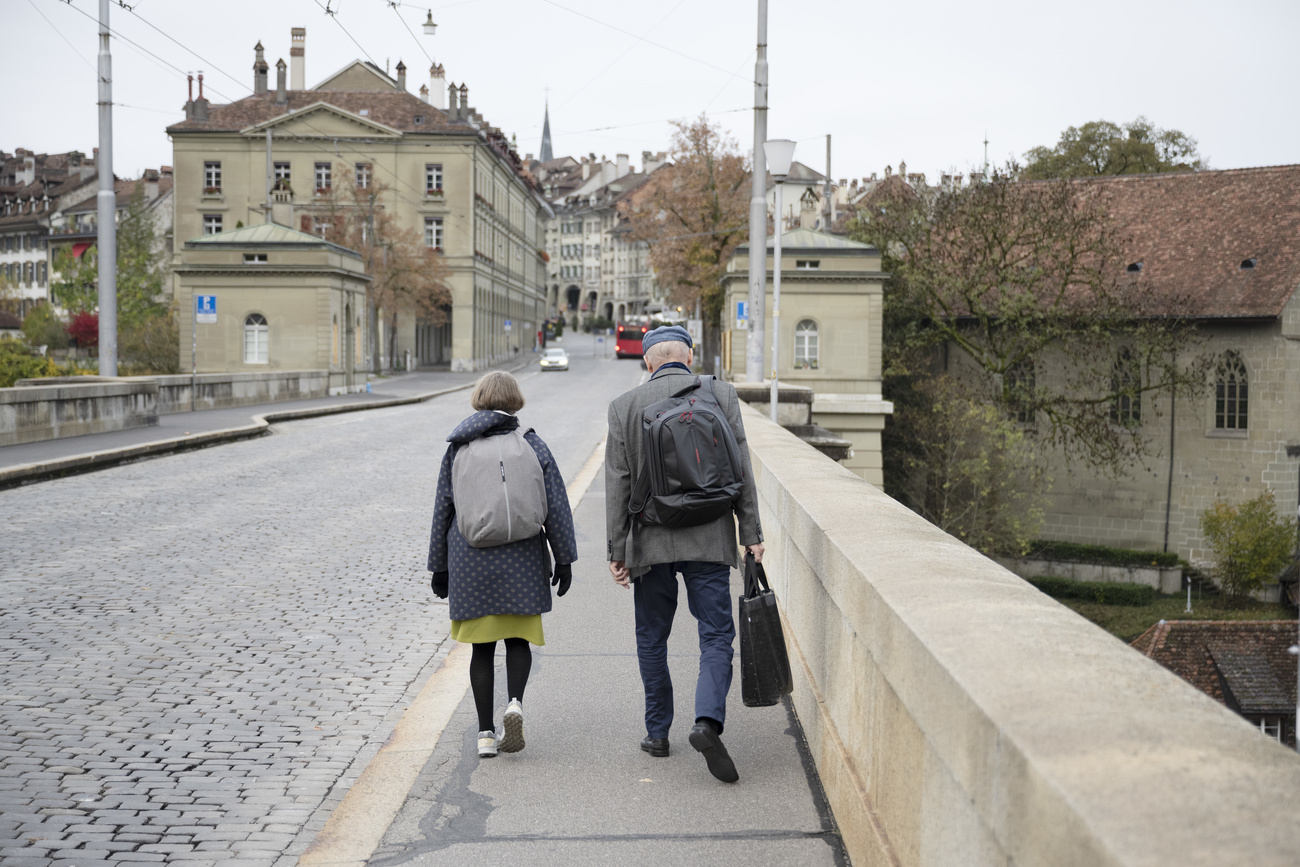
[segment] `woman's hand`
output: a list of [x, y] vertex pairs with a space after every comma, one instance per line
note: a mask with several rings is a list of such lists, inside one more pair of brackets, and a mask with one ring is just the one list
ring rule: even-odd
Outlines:
[[440, 571], [432, 573], [431, 582], [431, 589], [435, 596], [441, 599], [447, 599], [449, 592], [449, 571]]
[[556, 564], [554, 576], [552, 582], [552, 586], [558, 585], [557, 597], [562, 597], [567, 593], [571, 586], [572, 574], [572, 568], [571, 564]]

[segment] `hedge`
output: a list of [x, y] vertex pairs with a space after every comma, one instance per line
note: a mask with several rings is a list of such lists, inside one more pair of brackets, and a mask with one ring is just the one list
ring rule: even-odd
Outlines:
[[1157, 594], [1154, 588], [1143, 584], [1099, 582], [1084, 582], [1061, 577], [1049, 576], [1040, 576], [1028, 579], [1029, 583], [1042, 592], [1056, 599], [1079, 599], [1108, 605], [1143, 606], [1154, 602]]
[[1179, 565], [1178, 554], [1170, 552], [1151, 552], [1129, 549], [1113, 548], [1106, 546], [1053, 541], [1038, 541], [1031, 545], [1027, 557], [1031, 559], [1059, 560], [1104, 565], [1152, 567], [1174, 567]]

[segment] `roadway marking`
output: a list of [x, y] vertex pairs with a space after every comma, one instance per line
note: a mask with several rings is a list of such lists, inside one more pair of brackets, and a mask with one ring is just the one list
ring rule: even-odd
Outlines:
[[[364, 867], [382, 841], [435, 748], [449, 721], [469, 689], [468, 673], [471, 645], [456, 643], [399, 720], [386, 743], [370, 761], [299, 860], [300, 867]], [[603, 437], [566, 489], [571, 506], [575, 511], [603, 464], [606, 441]]]

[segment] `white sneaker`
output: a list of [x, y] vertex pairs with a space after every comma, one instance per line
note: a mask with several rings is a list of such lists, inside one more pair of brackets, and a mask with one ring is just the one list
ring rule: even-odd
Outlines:
[[500, 739], [496, 732], [490, 730], [480, 731], [477, 742], [478, 753], [481, 758], [494, 757], [498, 754], [498, 745]]
[[522, 705], [520, 699], [511, 699], [503, 717], [503, 735], [499, 744], [501, 752], [520, 752], [525, 746]]

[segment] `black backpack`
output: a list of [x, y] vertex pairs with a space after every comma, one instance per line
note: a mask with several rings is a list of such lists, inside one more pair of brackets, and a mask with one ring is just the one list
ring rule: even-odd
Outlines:
[[669, 397], [649, 405], [642, 413], [644, 466], [632, 494], [629, 510], [634, 521], [674, 528], [704, 524], [730, 513], [743, 485], [744, 471], [735, 437], [713, 391], [713, 376], [696, 376], [692, 383]]

